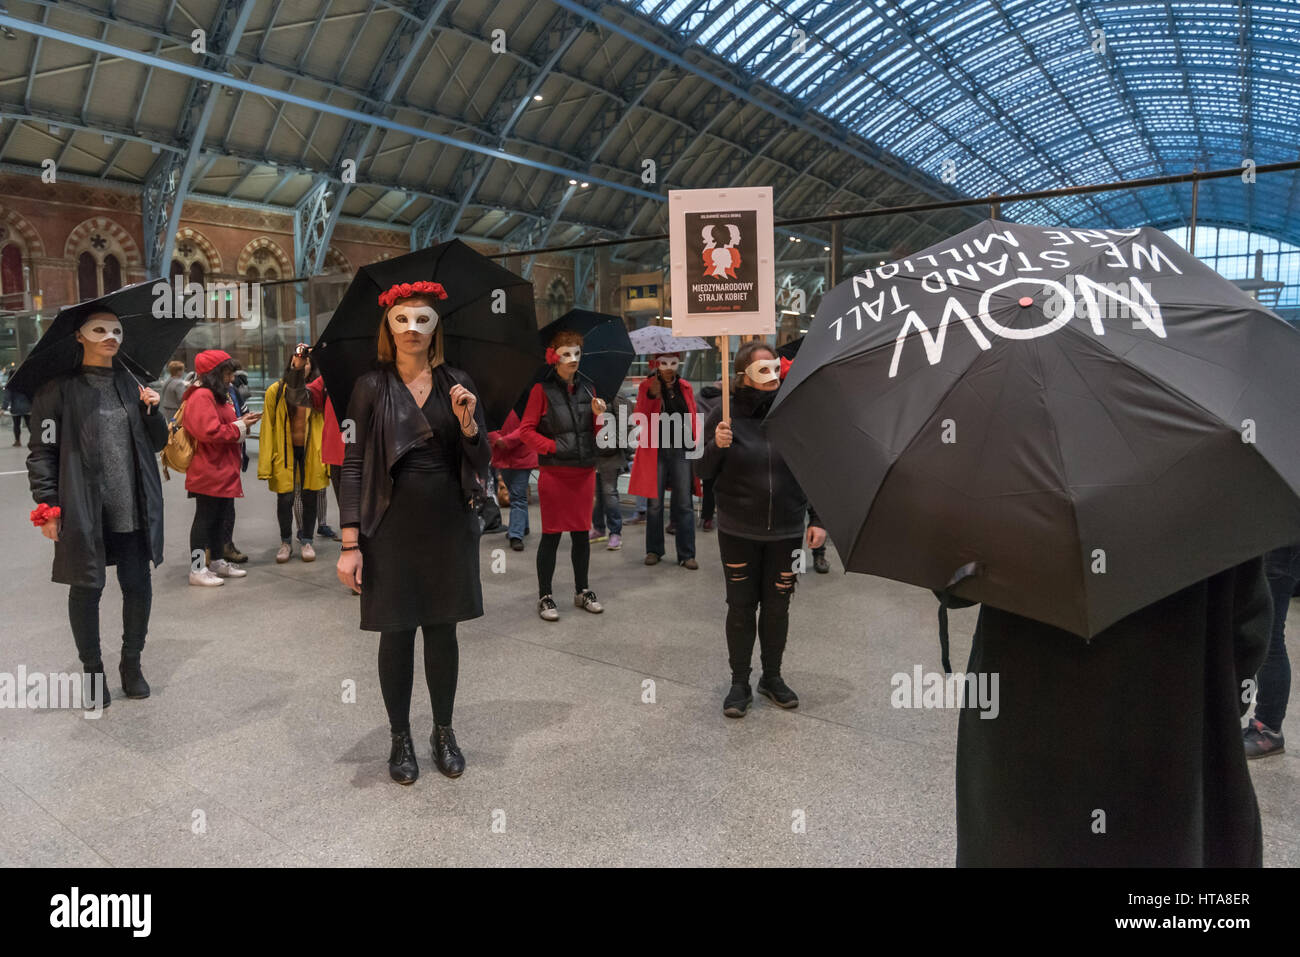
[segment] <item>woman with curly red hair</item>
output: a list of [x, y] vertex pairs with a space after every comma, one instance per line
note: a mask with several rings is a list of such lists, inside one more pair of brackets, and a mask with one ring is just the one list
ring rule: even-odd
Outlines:
[[423, 630], [425, 674], [435, 715], [431, 743], [434, 761], [444, 775], [457, 778], [466, 766], [451, 725], [458, 674], [457, 623], [482, 616], [477, 517], [472, 504], [485, 483], [489, 451], [485, 422], [471, 378], [443, 362], [443, 332], [436, 304], [447, 297], [438, 283], [402, 283], [386, 291], [378, 300], [385, 309], [377, 340], [378, 368], [362, 376], [353, 388], [347, 415], [355, 425], [354, 441], [346, 448], [340, 483], [342, 550], [337, 566], [338, 578], [361, 595], [361, 630], [380, 632], [378, 663], [380, 685], [391, 729], [390, 776], [401, 785], [415, 782], [419, 772], [410, 731], [416, 629]]
[[583, 338], [577, 331], [562, 330], [552, 338], [546, 354], [551, 368], [543, 380], [532, 388], [517, 435], [538, 454], [538, 491], [543, 527], [537, 558], [539, 589], [538, 614], [544, 621], [557, 621], [560, 615], [552, 594], [552, 582], [560, 538], [567, 530], [571, 539], [571, 557], [575, 578], [574, 605], [596, 615], [604, 610], [593, 591], [588, 587], [589, 543], [595, 486], [596, 444], [599, 417], [605, 410], [605, 402], [596, 396], [593, 381], [578, 372]]

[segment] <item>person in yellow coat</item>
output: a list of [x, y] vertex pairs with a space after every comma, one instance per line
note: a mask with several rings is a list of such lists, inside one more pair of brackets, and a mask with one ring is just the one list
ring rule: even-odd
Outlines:
[[[277, 564], [287, 562], [292, 556], [291, 537], [293, 521], [296, 514], [302, 561], [308, 562], [315, 560], [313, 541], [317, 519], [318, 491], [325, 488], [329, 481], [329, 467], [323, 463], [321, 453], [324, 419], [323, 412], [290, 402], [284, 375], [265, 392], [263, 416], [259, 440], [258, 477], [267, 481], [271, 491], [277, 494], [277, 514], [282, 542], [276, 555]], [[299, 347], [286, 370], [304, 370], [307, 381], [313, 377], [309, 355], [305, 347]]]

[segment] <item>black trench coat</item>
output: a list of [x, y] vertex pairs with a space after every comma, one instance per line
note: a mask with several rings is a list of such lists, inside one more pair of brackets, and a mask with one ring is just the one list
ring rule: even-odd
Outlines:
[[[112, 558], [106, 554], [103, 529], [103, 506], [99, 480], [101, 468], [99, 441], [99, 393], [77, 372], [58, 376], [41, 386], [33, 402], [27, 469], [33, 501], [61, 507], [60, 539], [54, 546], [52, 581], [65, 584], [101, 588], [105, 585], [105, 566]], [[157, 454], [167, 442], [167, 423], [158, 409], [148, 412], [139, 398], [138, 384], [120, 364], [114, 363], [114, 384], [128, 414], [136, 467], [137, 513], [140, 528], [147, 530], [154, 566], [163, 562], [163, 501]], [[42, 442], [51, 426], [54, 430], [52, 443]]]
[[1202, 867], [1261, 866], [1262, 855], [1260, 818], [1244, 755], [1240, 718], [1246, 711], [1242, 682], [1253, 678], [1266, 653], [1273, 606], [1260, 558], [1208, 578], [1122, 619], [1087, 643], [1078, 636], [987, 606], [982, 607], [967, 671], [999, 673], [999, 715], [985, 720], [971, 707], [960, 714], [957, 756], [957, 864], [961, 866], [1047, 866]]

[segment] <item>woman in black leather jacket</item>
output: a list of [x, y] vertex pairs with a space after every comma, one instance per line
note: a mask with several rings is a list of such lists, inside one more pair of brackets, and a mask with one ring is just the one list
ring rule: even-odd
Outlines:
[[423, 631], [425, 673], [436, 723], [430, 739], [435, 763], [444, 775], [457, 778], [466, 766], [451, 725], [458, 674], [457, 622], [482, 616], [477, 517], [472, 502], [486, 488], [489, 449], [483, 412], [478, 408], [474, 384], [466, 374], [443, 363], [443, 336], [436, 304], [447, 297], [440, 284], [420, 282], [393, 288], [379, 298], [386, 311], [378, 335], [379, 368], [362, 376], [353, 388], [347, 415], [355, 424], [355, 440], [346, 447], [339, 488], [343, 549], [337, 566], [338, 578], [361, 595], [361, 630], [380, 632], [378, 659], [380, 685], [391, 729], [390, 776], [401, 785], [415, 782], [419, 772], [410, 731], [410, 708], [414, 677], [414, 646], [417, 627]]
[[[150, 562], [159, 566], [163, 560], [163, 501], [157, 454], [167, 442], [167, 423], [158, 409], [159, 393], [140, 385], [115, 358], [123, 340], [123, 328], [111, 311], [92, 312], [75, 335], [84, 355], [80, 367], [43, 383], [34, 396], [27, 468], [32, 496], [38, 506], [32, 522], [45, 519], [39, 526], [43, 535], [54, 543], [53, 581], [70, 586], [68, 604], [71, 631], [96, 704], [109, 705], [100, 645], [99, 608], [108, 565], [115, 565], [123, 599], [123, 640], [119, 672], [127, 698], [147, 698], [151, 691], [141, 671], [141, 656], [148, 628], [152, 596]], [[58, 517], [47, 517], [53, 508], [59, 509]]]
[[[759, 641], [763, 671], [757, 690], [782, 708], [797, 708], [799, 699], [781, 678], [781, 664], [787, 636], [789, 604], [803, 556], [803, 542], [815, 549], [825, 542], [826, 534], [789, 468], [769, 443], [761, 425], [780, 385], [779, 359], [765, 342], [748, 342], [738, 350], [735, 361], [736, 375], [731, 403], [733, 422], [723, 421], [720, 407], [711, 412], [704, 427], [705, 445], [695, 470], [702, 480], [713, 479], [720, 553], [724, 566], [727, 600], [726, 634], [733, 682], [724, 702], [724, 715], [743, 718], [753, 700], [749, 680], [756, 633]], [[805, 539], [805, 516], [809, 523]]]

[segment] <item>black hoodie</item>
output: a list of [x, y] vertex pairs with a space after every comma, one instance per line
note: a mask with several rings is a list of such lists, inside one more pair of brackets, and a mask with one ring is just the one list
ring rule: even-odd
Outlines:
[[718, 526], [725, 533], [754, 540], [771, 541], [803, 535], [806, 516], [812, 525], [820, 524], [799, 485], [779, 454], [771, 445], [762, 427], [763, 420], [776, 394], [743, 386], [733, 390], [731, 402], [733, 442], [727, 449], [721, 449], [714, 443], [714, 435], [723, 415], [720, 406], [709, 413], [704, 428], [705, 446], [694, 470], [701, 479], [713, 478]]

